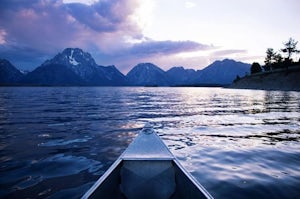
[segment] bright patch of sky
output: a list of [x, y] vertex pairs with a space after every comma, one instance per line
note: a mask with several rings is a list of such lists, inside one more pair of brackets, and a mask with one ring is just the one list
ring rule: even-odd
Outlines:
[[[249, 61], [256, 60], [262, 62], [266, 49], [272, 47], [276, 50], [282, 49], [282, 43], [292, 37], [299, 41], [300, 29], [297, 24], [300, 24], [300, 1], [296, 0], [285, 1], [283, 0], [253, 0], [249, 1], [231, 0], [222, 1], [216, 0], [195, 0], [191, 1], [181, 0], [154, 0], [153, 13], [151, 21], [144, 30], [144, 34], [148, 37], [158, 40], [190, 40], [216, 46], [223, 50], [229, 49], [246, 50], [248, 53], [241, 53], [233, 54], [234, 57], [240, 57], [246, 59], [248, 56]], [[192, 52], [190, 53], [184, 53], [184, 56], [201, 56], [204, 52]]]
[[134, 19], [142, 29], [146, 29], [148, 25], [150, 28], [153, 22], [153, 13], [155, 2], [152, 0], [143, 0], [139, 7], [136, 10], [134, 15], [133, 16]]
[[79, 3], [89, 5], [91, 5], [99, 1], [100, 0], [63, 0], [63, 3]]
[[192, 8], [196, 6], [196, 3], [195, 3], [191, 1], [186, 1], [185, 3], [185, 7], [188, 8]]

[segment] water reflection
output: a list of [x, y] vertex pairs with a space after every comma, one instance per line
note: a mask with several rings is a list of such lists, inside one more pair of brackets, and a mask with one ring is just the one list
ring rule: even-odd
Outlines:
[[294, 92], [282, 91], [266, 91], [265, 94], [265, 98], [264, 103], [265, 109], [269, 112], [274, 111], [274, 112], [278, 111], [289, 112], [298, 112], [299, 108], [299, 100], [298, 93]]

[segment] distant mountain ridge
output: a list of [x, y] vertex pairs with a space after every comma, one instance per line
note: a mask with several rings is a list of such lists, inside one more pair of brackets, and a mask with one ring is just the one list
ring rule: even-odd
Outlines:
[[237, 76], [243, 76], [250, 71], [250, 65], [232, 60], [226, 59], [222, 61], [217, 61], [202, 70], [186, 69], [183, 67], [174, 67], [166, 71], [151, 63], [140, 63], [131, 69], [126, 76], [119, 71], [115, 66], [104, 66], [98, 65], [90, 54], [78, 48], [66, 48], [51, 59], [46, 61], [34, 70], [26, 74], [21, 73], [20, 71], [6, 60], [0, 60], [0, 84], [5, 85], [36, 85], [59, 86], [183, 86], [206, 85], [214, 84], [217, 85], [229, 85]]

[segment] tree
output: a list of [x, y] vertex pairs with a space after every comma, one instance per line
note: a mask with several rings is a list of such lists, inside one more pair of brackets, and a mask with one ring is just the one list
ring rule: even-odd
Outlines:
[[291, 57], [293, 53], [299, 53], [300, 51], [296, 49], [298, 48], [297, 47], [298, 41], [296, 41], [292, 38], [289, 38], [289, 41], [285, 42], [284, 44], [285, 48], [281, 49], [282, 52], [287, 53], [287, 60], [291, 60]]
[[268, 48], [266, 52], [265, 63], [265, 67], [263, 68], [267, 71], [269, 71], [271, 69], [271, 65], [273, 64], [275, 59], [276, 53], [275, 53], [273, 48]]
[[237, 75], [233, 82], [235, 83], [239, 81], [241, 79], [239, 75]]
[[251, 70], [250, 68], [251, 74], [253, 74], [258, 73], [262, 71], [262, 69], [259, 63], [255, 62], [251, 65]]
[[281, 54], [280, 53], [276, 53], [274, 58], [276, 63], [282, 63], [283, 62], [283, 58]]
[[275, 63], [271, 66], [275, 69], [278, 68], [282, 68], [283, 66], [283, 58], [281, 54], [280, 53], [276, 53], [274, 57]]

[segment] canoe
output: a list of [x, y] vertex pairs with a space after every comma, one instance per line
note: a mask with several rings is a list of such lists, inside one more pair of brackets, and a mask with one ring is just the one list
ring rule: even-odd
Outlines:
[[174, 155], [170, 151], [160, 138], [155, 132], [151, 126], [146, 125], [124, 152], [87, 192], [81, 197], [85, 199], [99, 198], [104, 199], [190, 199], [213, 198], [206, 189], [185, 170]]

